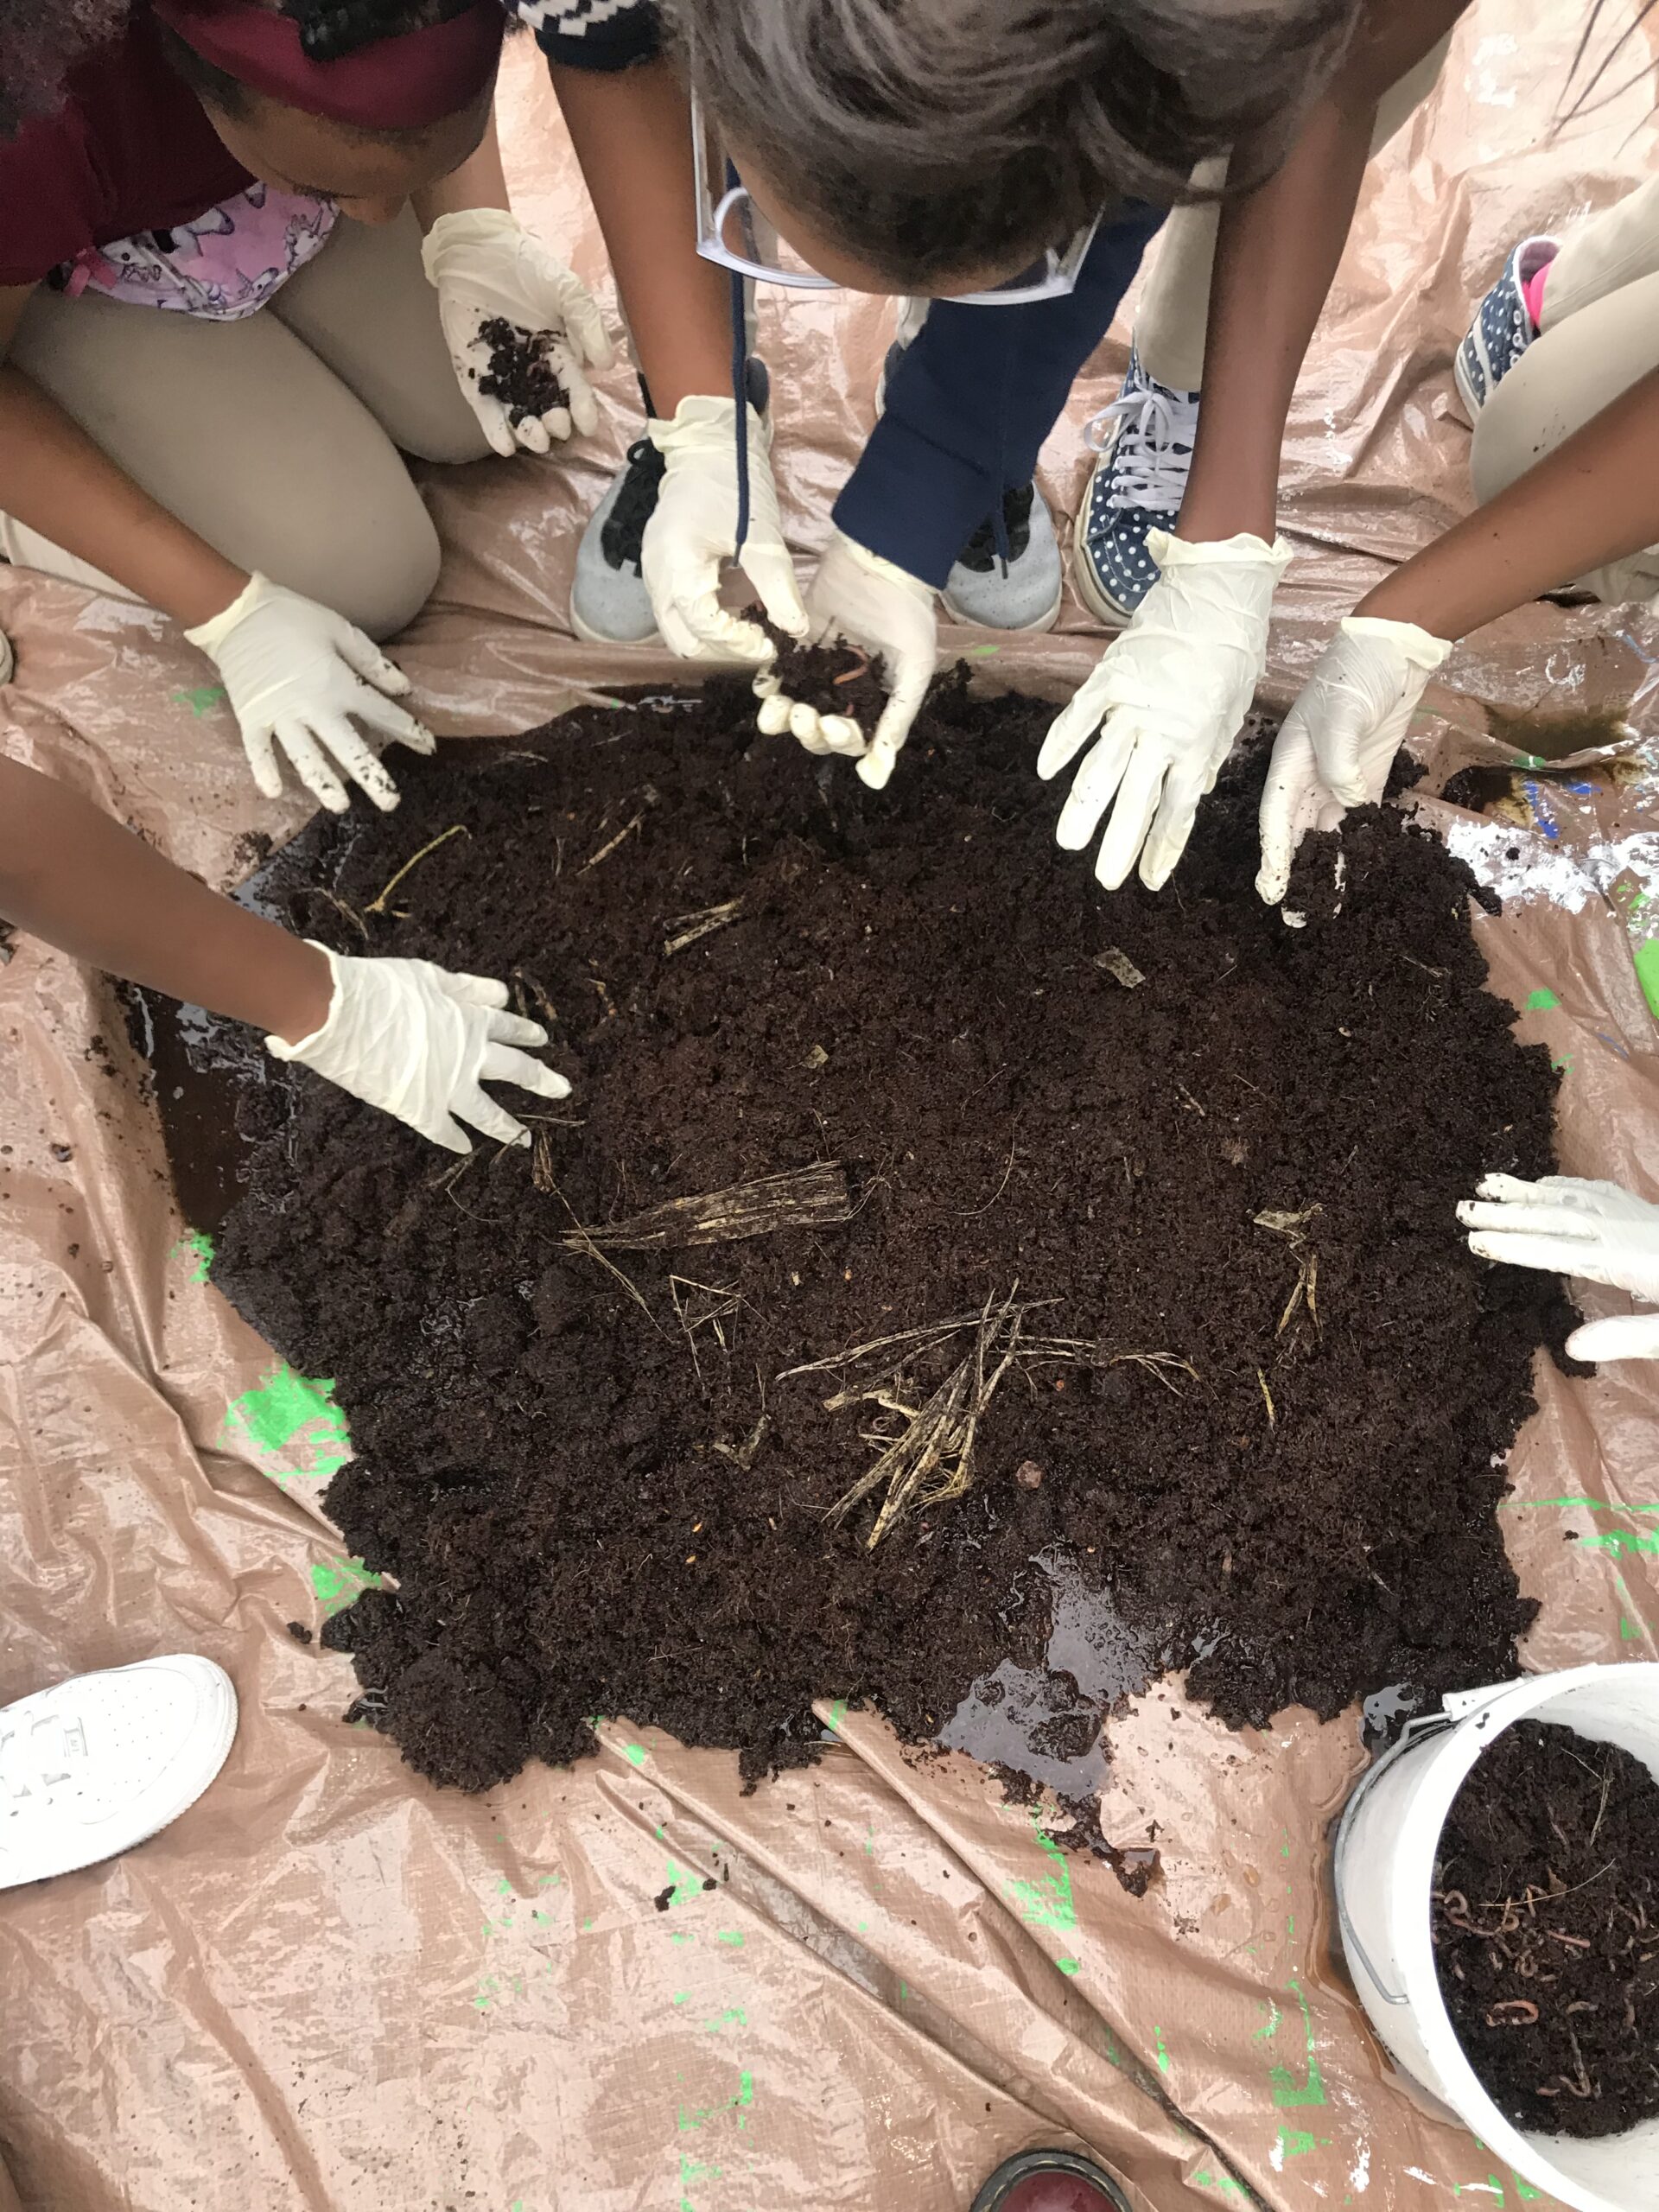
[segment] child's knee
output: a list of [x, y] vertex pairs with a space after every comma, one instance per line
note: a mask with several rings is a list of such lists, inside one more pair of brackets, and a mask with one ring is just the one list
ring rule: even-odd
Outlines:
[[441, 565], [441, 549], [436, 530], [414, 486], [405, 477], [400, 497], [365, 503], [336, 531], [320, 526], [302, 563], [312, 572], [306, 577], [281, 575], [276, 578], [332, 608], [378, 642], [397, 634], [412, 622], [433, 594]]
[[441, 565], [441, 548], [435, 530], [423, 506], [418, 524], [405, 525], [378, 548], [377, 557], [350, 579], [341, 579], [346, 597], [334, 601], [337, 610], [379, 643], [407, 628], [428, 602], [436, 585]]
[[401, 451], [419, 461], [442, 465], [459, 465], [486, 457], [493, 451], [482, 429], [458, 388], [454, 387], [434, 404], [404, 409], [404, 420], [386, 426]]

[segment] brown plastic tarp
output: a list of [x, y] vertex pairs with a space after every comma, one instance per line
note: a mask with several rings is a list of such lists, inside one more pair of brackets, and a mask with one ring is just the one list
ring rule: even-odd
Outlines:
[[[818, 1767], [742, 1796], [732, 1761], [603, 1722], [599, 1758], [569, 1774], [536, 1769], [480, 1801], [433, 1791], [372, 1732], [342, 1727], [347, 1666], [283, 1633], [347, 1599], [359, 1581], [316, 1503], [348, 1446], [323, 1392], [283, 1371], [211, 1287], [173, 1204], [156, 1126], [108, 986], [26, 941], [0, 975], [0, 1700], [73, 1672], [181, 1647], [216, 1656], [237, 1680], [243, 1726], [225, 1776], [175, 1827], [118, 1861], [0, 1899], [0, 2147], [22, 2205], [60, 2212], [658, 2212], [962, 2208], [998, 2159], [1033, 2142], [1090, 2145], [1157, 2212], [1253, 2193], [1275, 2206], [1420, 2205], [1531, 2193], [1389, 2071], [1331, 1958], [1325, 1827], [1363, 1761], [1355, 1718], [1231, 1735], [1161, 1684], [1113, 1725], [1104, 1828], [1127, 1844], [1157, 1823], [1166, 1878], [1139, 1902], [1096, 1865], [1063, 1858], [966, 1758], [906, 1758], [878, 1717], [822, 1709], [838, 1741]], [[1649, 171], [1656, 141], [1645, 83], [1591, 120], [1551, 130], [1581, 12], [1551, 0], [1481, 0], [1459, 33], [1440, 92], [1378, 166], [1299, 398], [1287, 455], [1287, 524], [1298, 545], [1274, 668], [1281, 697], [1334, 614], [1464, 505], [1467, 435], [1452, 404], [1449, 353], [1510, 242], [1609, 202]], [[1563, 1064], [1562, 1165], [1655, 1187], [1659, 1039], [1633, 963], [1659, 830], [1653, 753], [1517, 781], [1500, 834], [1430, 802], [1516, 895], [1479, 930], [1498, 987]], [[242, 832], [290, 832], [301, 810], [256, 799], [197, 661], [160, 619], [21, 572], [4, 576], [0, 610], [20, 665], [0, 703], [7, 748], [85, 790], [213, 881], [228, 881]], [[438, 727], [458, 734], [527, 728], [569, 702], [568, 684], [677, 674], [671, 662], [575, 645], [565, 622], [574, 537], [634, 423], [628, 375], [617, 372], [601, 439], [553, 463], [483, 464], [429, 484], [449, 553], [438, 597], [400, 650]], [[1506, 1529], [1524, 1586], [1544, 1600], [1529, 1666], [1652, 1656], [1659, 1627], [1659, 1384], [1640, 1366], [1568, 1383], [1541, 1362], [1541, 1408], [1516, 1449]], [[1435, 768], [1513, 755], [1484, 735], [1478, 700], [1630, 696], [1659, 645], [1645, 613], [1534, 607], [1450, 662], [1427, 735]], [[869, 301], [766, 303], [791, 531], [810, 553], [864, 424], [889, 309]], [[587, 204], [527, 41], [512, 54], [508, 140], [521, 207], [595, 280], [603, 270]], [[1054, 638], [981, 653], [989, 674], [1059, 692], [1098, 649], [1071, 606]], [[1103, 352], [1044, 458], [1056, 505], [1073, 512], [1086, 467], [1079, 425], [1116, 388], [1122, 332]]]

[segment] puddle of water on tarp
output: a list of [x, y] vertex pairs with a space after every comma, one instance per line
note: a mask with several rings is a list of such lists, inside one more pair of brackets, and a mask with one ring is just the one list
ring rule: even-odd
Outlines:
[[1032, 1562], [1047, 1584], [1052, 1613], [1043, 1665], [1026, 1668], [1010, 1658], [978, 1680], [939, 1735], [940, 1745], [1007, 1769], [1068, 1800], [1093, 1801], [1100, 1792], [1109, 1763], [1100, 1738], [1103, 1721], [1115, 1706], [1147, 1688], [1163, 1663], [1154, 1637], [1123, 1623], [1106, 1591], [1087, 1587], [1077, 1561], [1052, 1548]]

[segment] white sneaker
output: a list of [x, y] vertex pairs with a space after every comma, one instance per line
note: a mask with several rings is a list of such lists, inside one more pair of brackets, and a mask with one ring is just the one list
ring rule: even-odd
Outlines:
[[202, 1795], [226, 1761], [238, 1723], [234, 1686], [221, 1669], [203, 1656], [163, 1656], [118, 1669], [75, 1677], [0, 1710], [0, 1891], [81, 1868], [130, 1848], [168, 1826]]

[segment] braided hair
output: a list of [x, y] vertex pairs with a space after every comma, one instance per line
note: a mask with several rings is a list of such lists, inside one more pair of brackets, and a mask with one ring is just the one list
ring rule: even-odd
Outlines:
[[0, 137], [10, 138], [30, 117], [52, 113], [62, 104], [67, 74], [88, 52], [122, 35], [130, 8], [130, 0], [0, 0]]
[[302, 51], [309, 60], [321, 63], [335, 60], [381, 41], [435, 23], [463, 12], [471, 0], [281, 0], [281, 12], [297, 23]]
[[[323, 63], [335, 60], [383, 41], [435, 25], [463, 13], [472, 0], [276, 0], [276, 10], [296, 23], [303, 52], [311, 61]], [[157, 20], [153, 27], [163, 54], [174, 72], [205, 101], [230, 118], [241, 118], [248, 113], [251, 103], [248, 89], [241, 81], [198, 53], [166, 22]], [[350, 135], [366, 140], [397, 140], [407, 135], [401, 130], [360, 128]], [[1, 18], [10, 0], [0, 0]]]

